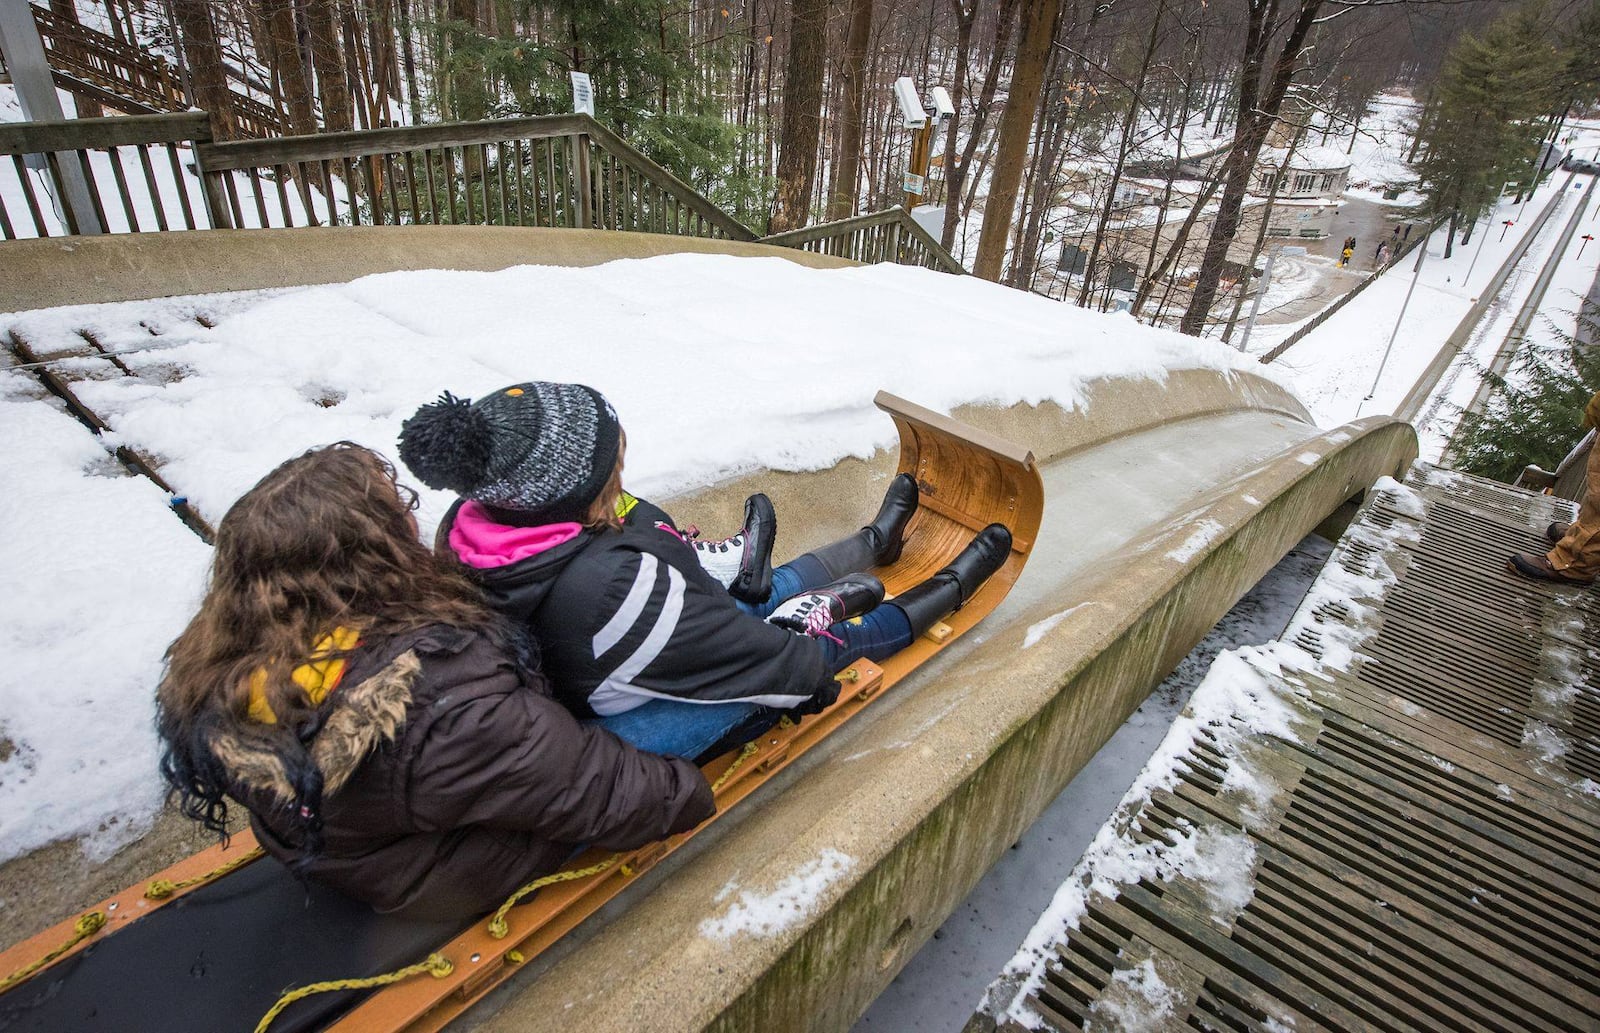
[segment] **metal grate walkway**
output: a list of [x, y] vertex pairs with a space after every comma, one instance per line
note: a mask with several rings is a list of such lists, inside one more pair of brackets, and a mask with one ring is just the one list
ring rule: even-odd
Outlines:
[[1405, 485], [1374, 490], [1279, 646], [1263, 648], [1250, 667], [1289, 717], [1284, 735], [1241, 734], [1240, 723], [1200, 714], [1166, 781], [1119, 811], [1117, 847], [1090, 851], [1078, 871], [1082, 902], [1012, 1004], [978, 1025], [1041, 1021], [1051, 1029], [1348, 1030], [1600, 1030], [1600, 649], [1600, 597], [1593, 591], [1531, 584], [1505, 572], [1507, 554], [1538, 549], [1548, 522], [1571, 517], [1569, 504], [1418, 465]]

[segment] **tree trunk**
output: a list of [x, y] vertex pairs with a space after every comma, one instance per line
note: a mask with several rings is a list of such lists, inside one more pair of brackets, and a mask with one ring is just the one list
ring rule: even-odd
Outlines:
[[968, 59], [976, 8], [968, 9], [964, 0], [952, 0], [957, 20], [956, 62], [951, 92], [952, 103], [957, 115], [947, 125], [944, 159], [945, 210], [941, 233], [941, 244], [948, 252], [953, 244], [956, 222], [957, 198], [960, 191], [961, 171], [956, 168], [956, 151], [962, 106], [964, 102], [968, 76]]
[[411, 124], [415, 125], [423, 123], [423, 115], [421, 107], [420, 88], [416, 68], [414, 52], [414, 42], [410, 9], [410, 0], [398, 0], [398, 22], [400, 41], [400, 53]]
[[769, 232], [775, 233], [802, 227], [808, 220], [811, 201], [811, 187], [817, 161], [819, 139], [827, 9], [827, 0], [794, 0], [788, 34], [788, 54], [783, 85], [783, 107], [779, 141], [775, 210], [769, 225]]
[[329, 0], [303, 0], [307, 37], [316, 79], [325, 130], [330, 132], [349, 131], [352, 127], [351, 102], [339, 40], [339, 34]]
[[849, 25], [841, 73], [842, 85], [842, 111], [839, 118], [838, 148], [835, 159], [832, 195], [828, 201], [826, 218], [830, 221], [846, 218], [854, 214], [857, 196], [863, 129], [862, 114], [865, 86], [863, 75], [873, 13], [873, 0], [851, 0]]
[[1133, 128], [1143, 105], [1143, 93], [1146, 76], [1158, 42], [1161, 21], [1165, 11], [1165, 3], [1160, 3], [1152, 20], [1151, 31], [1129, 102], [1129, 106], [1123, 123], [1117, 155], [1109, 182], [1106, 202], [1101, 211], [1078, 299], [1079, 307], [1085, 306], [1096, 271], [1103, 240], [1115, 203], [1115, 197], [1130, 148]]
[[[946, 174], [948, 178], [947, 204], [942, 236], [946, 249], [952, 248], [957, 221], [972, 207], [971, 198], [962, 198], [963, 188], [972, 173], [971, 164], [981, 140], [1016, 21], [1015, 13], [1019, 0], [1000, 0], [996, 16], [995, 36], [990, 61], [974, 112], [973, 118], [959, 163], [952, 166], [947, 159]], [[971, 180], [974, 188], [982, 172]]]
[[317, 129], [310, 82], [300, 52], [292, 0], [261, 0], [262, 15], [272, 42], [273, 62], [282, 93], [282, 102], [288, 126], [296, 135], [314, 134]]
[[1027, 149], [1059, 7], [1061, 0], [1028, 0], [1023, 16], [1016, 65], [1010, 86], [1008, 102], [1001, 119], [1000, 136], [974, 271], [979, 277], [998, 282], [1002, 271]]
[[182, 51], [187, 65], [195, 103], [208, 114], [213, 139], [226, 140], [236, 135], [231, 91], [225, 76], [221, 51], [208, 4], [205, 0], [171, 0], [173, 13], [181, 36]]
[[1307, 36], [1314, 25], [1323, 0], [1302, 0], [1300, 9], [1287, 34], [1264, 92], [1260, 89], [1275, 26], [1271, 18], [1276, 2], [1251, 7], [1240, 86], [1234, 142], [1225, 162], [1223, 195], [1202, 259], [1195, 290], [1179, 326], [1182, 333], [1199, 336], [1209, 315], [1228, 250], [1240, 223], [1243, 204], [1261, 148], [1281, 108], [1283, 99], [1299, 65]]

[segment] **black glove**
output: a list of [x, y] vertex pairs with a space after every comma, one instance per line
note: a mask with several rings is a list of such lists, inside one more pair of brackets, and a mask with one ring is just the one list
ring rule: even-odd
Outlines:
[[794, 718], [820, 713], [835, 702], [839, 696], [840, 688], [839, 682], [833, 678], [829, 678], [825, 686], [821, 687], [808, 699], [792, 708], [787, 712]]

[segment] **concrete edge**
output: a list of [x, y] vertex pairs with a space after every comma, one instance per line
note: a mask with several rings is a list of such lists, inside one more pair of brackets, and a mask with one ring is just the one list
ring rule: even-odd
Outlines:
[[781, 258], [810, 268], [844, 268], [860, 263], [792, 248], [715, 239], [619, 231], [535, 227], [423, 225], [191, 231], [0, 241], [0, 313], [53, 307], [344, 282], [373, 273], [425, 269], [493, 271], [524, 264], [588, 267], [613, 260], [688, 253]]

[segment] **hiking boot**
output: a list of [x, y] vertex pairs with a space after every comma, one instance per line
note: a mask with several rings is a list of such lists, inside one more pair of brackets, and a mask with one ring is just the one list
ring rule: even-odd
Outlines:
[[1572, 525], [1570, 522], [1551, 522], [1545, 530], [1545, 536], [1552, 544], [1559, 543], [1570, 532]]
[[776, 531], [775, 511], [767, 496], [758, 492], [746, 500], [744, 525], [736, 535], [716, 541], [689, 540], [701, 566], [726, 587], [730, 595], [736, 599], [753, 604], [765, 602], [771, 591], [772, 570], [771, 557]]
[[915, 478], [908, 473], [902, 473], [891, 481], [877, 515], [872, 522], [853, 535], [814, 550], [810, 555], [822, 564], [829, 578], [839, 578], [846, 574], [896, 562], [901, 554], [906, 526], [918, 507], [918, 488]]
[[1588, 586], [1594, 584], [1595, 579], [1591, 577], [1571, 576], [1565, 572], [1554, 567], [1546, 555], [1538, 554], [1519, 553], [1510, 557], [1507, 566], [1509, 571], [1529, 579], [1579, 586]]
[[914, 638], [922, 636], [939, 621], [965, 604], [990, 577], [1003, 566], [1010, 553], [1012, 541], [1010, 532], [1003, 524], [995, 523], [985, 528], [951, 563], [924, 581], [892, 599], [889, 604], [899, 607], [908, 617]]
[[851, 573], [823, 587], [799, 594], [781, 603], [766, 619], [771, 624], [814, 637], [824, 634], [832, 625], [869, 612], [883, 601], [886, 589], [877, 577], [864, 573]]

